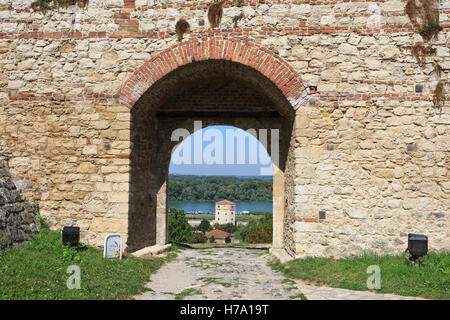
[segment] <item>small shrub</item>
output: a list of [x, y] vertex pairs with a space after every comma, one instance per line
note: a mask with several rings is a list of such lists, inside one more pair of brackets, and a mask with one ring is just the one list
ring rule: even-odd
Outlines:
[[433, 103], [436, 108], [442, 108], [446, 99], [445, 91], [446, 81], [444, 80], [442, 80], [438, 82], [434, 91], [433, 98]]
[[204, 233], [211, 230], [212, 228], [208, 220], [204, 219], [202, 219], [200, 224], [197, 228], [197, 230], [202, 231]]
[[263, 218], [256, 220], [250, 221], [246, 228], [244, 241], [251, 243], [268, 243], [272, 242], [273, 232], [273, 219], [272, 214], [266, 213]]
[[232, 19], [233, 22], [235, 27], [236, 27], [238, 22], [243, 18], [243, 13], [240, 14], [235, 16]]
[[193, 243], [205, 243], [207, 242], [207, 238], [203, 233], [197, 232], [193, 232], [190, 241], [188, 242]]
[[190, 25], [189, 24], [184, 18], [178, 20], [175, 26], [176, 34], [177, 32], [178, 41], [182, 41], [184, 34], [190, 29]]
[[215, 28], [218, 27], [221, 21], [223, 13], [223, 8], [222, 8], [225, 1], [226, 0], [221, 0], [223, 1], [219, 1], [212, 4], [211, 5], [208, 10], [208, 18], [211, 28]]
[[183, 243], [188, 242], [191, 237], [192, 232], [192, 228], [189, 224], [185, 215], [184, 210], [180, 209], [180, 210], [174, 208], [170, 208], [168, 220], [169, 226], [169, 242]]
[[419, 34], [425, 39], [423, 40], [429, 41], [436, 38], [437, 38], [438, 33], [444, 28], [437, 22], [433, 21], [428, 24], [424, 25], [423, 27], [419, 32]]
[[231, 223], [225, 224], [216, 224], [218, 223], [214, 224], [214, 229], [222, 230], [223, 231], [232, 234], [230, 233], [234, 233], [236, 229], [236, 227], [235, 225]]
[[426, 62], [426, 58], [436, 52], [436, 49], [435, 49], [430, 46], [425, 46], [425, 44], [421, 42], [419, 42], [415, 44], [415, 45], [411, 47], [411, 51], [413, 55], [416, 59], [418, 63], [423, 68]]
[[404, 10], [413, 24], [417, 25], [421, 24], [422, 27], [419, 33], [423, 38], [427, 42], [437, 37], [438, 33], [443, 29], [439, 22], [439, 15], [438, 0], [420, 0], [420, 5], [416, 5], [416, 0], [408, 0], [405, 6]]

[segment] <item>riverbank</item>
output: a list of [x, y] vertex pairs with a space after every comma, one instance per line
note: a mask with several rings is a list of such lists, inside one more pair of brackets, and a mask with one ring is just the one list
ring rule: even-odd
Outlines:
[[[188, 215], [186, 214], [187, 219], [192, 220], [214, 220], [215, 216], [213, 215]], [[251, 219], [258, 219], [264, 216], [265, 215], [236, 215], [235, 217], [236, 221], [248, 221]]]
[[[169, 208], [183, 209], [186, 213], [215, 213], [215, 201], [175, 201], [169, 200]], [[241, 202], [237, 201], [235, 210], [237, 215], [246, 213], [251, 212], [273, 212], [273, 205], [272, 201], [249, 201]]]

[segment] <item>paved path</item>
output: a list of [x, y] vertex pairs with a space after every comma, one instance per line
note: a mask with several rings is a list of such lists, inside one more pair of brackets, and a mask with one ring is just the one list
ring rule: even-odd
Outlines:
[[371, 299], [420, 299], [393, 295], [314, 286], [308, 285], [300, 281], [295, 282], [286, 278], [279, 272], [272, 270], [267, 264], [271, 257], [266, 250], [231, 248], [217, 248], [213, 249], [193, 249], [180, 251], [176, 259], [164, 266], [151, 276], [150, 281], [146, 286], [152, 290], [134, 297], [136, 299], [212, 299], [221, 300], [234, 299], [268, 300], [283, 299], [301, 299], [303, 294], [307, 299], [334, 300], [348, 299], [352, 300]]

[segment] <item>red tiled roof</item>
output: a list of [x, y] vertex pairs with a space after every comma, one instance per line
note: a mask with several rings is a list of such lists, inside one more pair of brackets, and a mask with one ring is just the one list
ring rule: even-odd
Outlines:
[[223, 201], [216, 202], [216, 204], [223, 205], [234, 205], [236, 204], [232, 202], [227, 200], [221, 200]]
[[230, 234], [224, 231], [216, 229], [212, 230], [212, 231], [205, 233], [205, 235], [208, 239], [209, 238], [212, 236], [214, 236], [215, 239], [225, 239], [229, 237], [230, 235]]

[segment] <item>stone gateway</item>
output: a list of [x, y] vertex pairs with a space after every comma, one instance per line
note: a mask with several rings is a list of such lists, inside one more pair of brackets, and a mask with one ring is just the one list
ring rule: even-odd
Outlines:
[[[230, 125], [243, 129], [279, 129], [279, 149], [273, 155], [271, 145], [266, 147], [274, 162], [273, 210], [274, 218], [272, 254], [285, 259], [309, 256], [340, 257], [371, 252], [397, 255], [407, 247], [407, 233], [427, 234], [430, 250], [449, 250], [450, 168], [450, 106], [447, 92], [450, 69], [449, 35], [450, 2], [443, 0], [437, 9], [441, 29], [430, 41], [424, 40], [420, 23], [413, 23], [405, 10], [406, 1], [263, 1], [225, 1], [219, 27], [211, 28], [208, 22], [208, 9], [212, 2], [199, 0], [91, 0], [85, 9], [75, 5], [42, 11], [30, 6], [31, 0], [0, 0], [0, 154], [29, 202], [38, 201], [40, 210], [54, 229], [75, 225], [81, 227], [81, 241], [100, 246], [108, 233], [121, 233], [129, 253], [153, 245], [162, 247], [167, 244], [167, 182], [171, 150], [181, 141], [171, 141], [171, 132], [181, 127], [193, 133], [195, 120], [205, 125]], [[182, 18], [190, 25], [179, 42], [174, 25]]]

